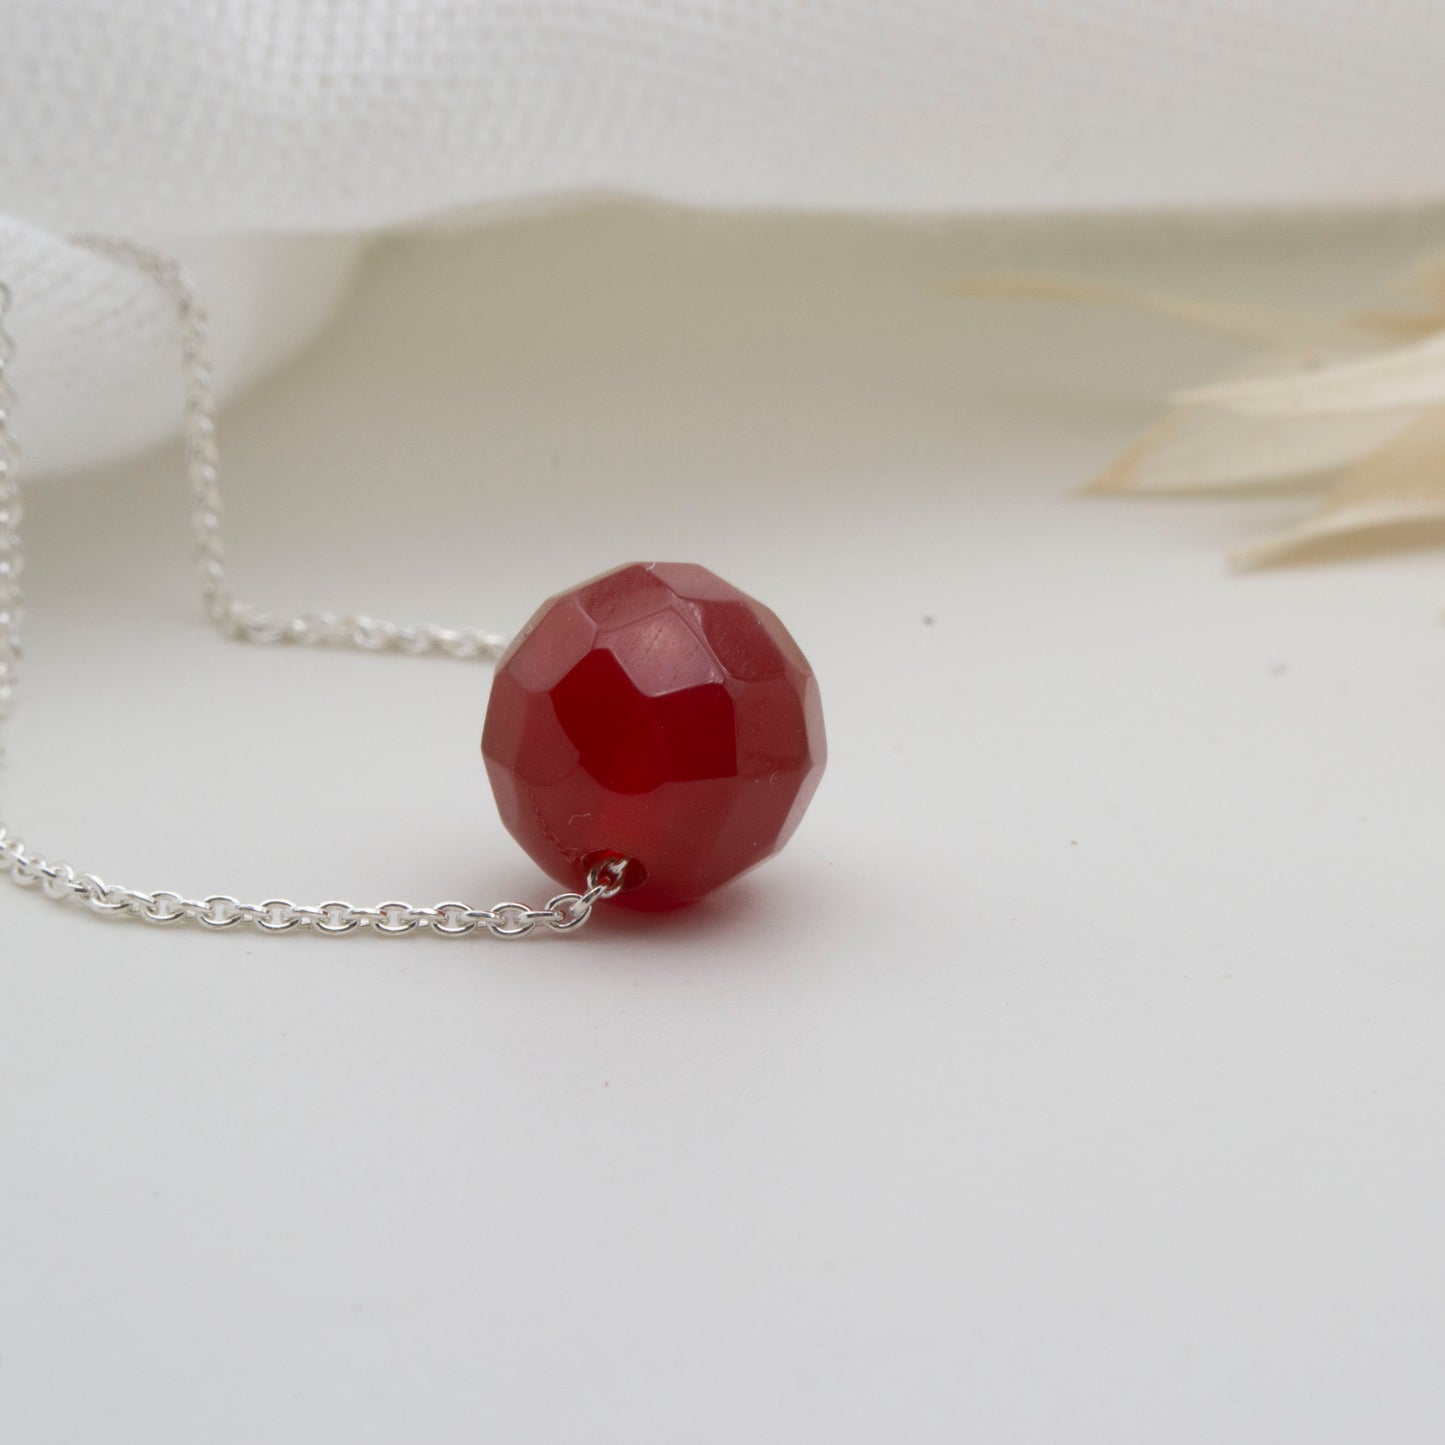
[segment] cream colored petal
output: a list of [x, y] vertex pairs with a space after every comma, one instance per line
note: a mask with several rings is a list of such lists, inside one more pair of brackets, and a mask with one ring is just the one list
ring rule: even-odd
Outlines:
[[[1093, 493], [1171, 493], [1259, 486], [1319, 477], [1360, 460], [1400, 433], [1418, 413], [1411, 411], [1376, 412], [1306, 419], [1251, 416], [1218, 408], [1184, 406], [1168, 414], [1139, 437], [1122, 456], [1083, 489]], [[1235, 373], [1241, 378], [1288, 374], [1322, 353], [1295, 348], [1272, 350], [1252, 358]], [[1344, 359], [1344, 352], [1327, 353], [1331, 360]]]
[[1414, 524], [1445, 524], [1445, 406], [1423, 415], [1378, 452], [1355, 465], [1341, 479], [1316, 514], [1294, 529], [1236, 550], [1231, 559], [1239, 567], [1265, 566], [1309, 545], [1328, 539]]
[[1390, 289], [1395, 293], [1416, 301], [1425, 309], [1432, 310], [1445, 317], [1445, 251], [1436, 251], [1420, 256]]
[[1362, 331], [1376, 337], [1382, 345], [1398, 346], [1421, 340], [1445, 329], [1445, 306], [1437, 308], [1414, 310], [1362, 310], [1351, 313], [1351, 322]]
[[1091, 493], [1164, 493], [1251, 487], [1322, 476], [1357, 461], [1381, 447], [1408, 426], [1415, 412], [1383, 412], [1302, 420], [1255, 417], [1206, 408], [1183, 408], [1170, 413], [1143, 433], [1118, 460], [1084, 487]]
[[1368, 310], [1354, 313], [1351, 319], [1362, 329], [1383, 339], [1399, 343], [1420, 339], [1445, 329], [1445, 253], [1436, 252], [1421, 257], [1389, 289], [1407, 305], [1401, 310]]
[[1176, 398], [1179, 404], [1217, 406], [1253, 416], [1314, 417], [1405, 408], [1424, 408], [1445, 402], [1445, 331], [1411, 345], [1382, 351], [1373, 355], [1265, 379], [1221, 383], [1186, 391]]
[[1336, 345], [1359, 337], [1360, 328], [1349, 319], [1285, 308], [1212, 301], [1094, 282], [1042, 275], [988, 273], [942, 283], [944, 294], [975, 299], [1027, 300], [1112, 305], [1144, 312], [1205, 332], [1253, 344]]

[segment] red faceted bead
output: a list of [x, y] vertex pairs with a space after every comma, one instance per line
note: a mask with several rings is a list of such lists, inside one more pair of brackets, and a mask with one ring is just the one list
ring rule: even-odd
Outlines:
[[553, 877], [580, 891], [590, 867], [611, 853], [631, 859], [621, 901], [641, 908], [664, 908], [695, 900], [776, 852], [793, 833], [821, 777], [826, 753], [819, 694], [810, 666], [776, 615], [700, 566], [682, 564], [634, 564], [615, 569], [545, 603], [502, 657], [495, 677], [481, 744], [502, 821], [533, 859]]

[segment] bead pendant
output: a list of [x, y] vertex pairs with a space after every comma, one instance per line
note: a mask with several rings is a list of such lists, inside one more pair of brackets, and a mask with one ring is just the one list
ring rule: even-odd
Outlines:
[[827, 751], [818, 688], [810, 665], [774, 613], [702, 567], [690, 564], [640, 563], [620, 567], [545, 602], [498, 662], [481, 747], [496, 802], [507, 829], [541, 868], [568, 887], [583, 885], [590, 869], [609, 856], [628, 859], [620, 904], [659, 910], [696, 900], [777, 852], [794, 832], [821, 778]]

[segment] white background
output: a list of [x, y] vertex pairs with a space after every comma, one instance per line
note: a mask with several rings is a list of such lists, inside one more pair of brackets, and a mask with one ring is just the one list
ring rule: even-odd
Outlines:
[[[25, 1445], [305, 1442], [1096, 1442], [1437, 1441], [1445, 1427], [1442, 840], [1445, 568], [1429, 550], [1231, 578], [1224, 548], [1297, 516], [1301, 500], [1084, 503], [1067, 490], [1112, 456], [1170, 387], [1206, 378], [1233, 353], [1133, 316], [941, 300], [932, 282], [979, 265], [1049, 266], [1246, 297], [1347, 302], [1440, 231], [1439, 219], [1053, 228], [738, 221], [611, 209], [391, 247], [375, 259], [338, 327], [224, 417], [235, 578], [261, 602], [516, 628], [545, 594], [631, 557], [701, 560], [777, 608], [821, 675], [833, 757], [811, 814], [784, 855], [708, 905], [664, 918], [606, 917], [580, 937], [524, 944], [192, 934], [114, 924], [8, 890], [0, 906], [0, 1435]], [[6, 756], [4, 817], [34, 845], [128, 885], [259, 898], [541, 899], [550, 891], [495, 821], [477, 751], [488, 671], [440, 662], [246, 650], [209, 634], [191, 595], [179, 467], [170, 455], [38, 487], [30, 507], [31, 656]]]
[[[76, 231], [161, 240], [181, 255], [231, 322], [215, 375], [228, 396], [320, 330], [343, 294], [363, 236], [577, 194], [638, 196], [719, 208], [827, 209], [880, 215], [1395, 205], [1445, 200], [1445, 6], [1430, 0], [724, 0], [0, 0], [0, 270], [16, 292], [14, 328], [25, 335], [16, 384], [32, 383], [27, 452], [32, 475], [113, 461], [173, 434], [175, 417], [157, 359], [165, 324], [134, 278], [69, 243]], [[88, 398], [82, 415], [63, 405], [75, 393]]]

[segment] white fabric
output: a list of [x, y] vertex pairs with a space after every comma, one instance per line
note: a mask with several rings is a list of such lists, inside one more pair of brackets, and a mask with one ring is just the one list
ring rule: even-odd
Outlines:
[[1394, 203], [1445, 195], [1445, 5], [1422, 0], [871, 0], [0, 0], [0, 276], [12, 284], [31, 470], [88, 461], [159, 438], [176, 420], [159, 316], [136, 288], [59, 239], [78, 228], [165, 240], [206, 275], [217, 329], [218, 373], [227, 390], [266, 367], [324, 320], [364, 234], [510, 202], [587, 192], [634, 192], [698, 205], [815, 207], [910, 212]]

